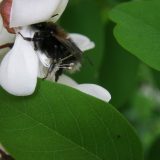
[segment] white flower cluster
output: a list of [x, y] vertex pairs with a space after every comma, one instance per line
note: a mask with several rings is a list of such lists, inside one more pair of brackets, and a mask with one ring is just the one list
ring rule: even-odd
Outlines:
[[[33, 38], [35, 31], [29, 26], [36, 23], [48, 21], [53, 15], [57, 14], [59, 15], [53, 18], [54, 22], [58, 20], [67, 6], [68, 0], [9, 0], [13, 2], [12, 3], [9, 20], [9, 27], [15, 29], [15, 34], [8, 33], [5, 27], [4, 27], [2, 18], [0, 15], [0, 47], [8, 44], [13, 43], [13, 47], [10, 49], [0, 49], [0, 62], [1, 60], [0, 69], [0, 86], [8, 92], [14, 95], [19, 96], [25, 96], [30, 95], [35, 91], [37, 81], [37, 77], [43, 77], [44, 72], [47, 68], [45, 64], [46, 64], [48, 60], [47, 56], [39, 51], [35, 51], [34, 48], [33, 43], [25, 40], [22, 37], [18, 32], [21, 32], [25, 37], [29, 37]], [[58, 82], [72, 87], [86, 93], [108, 102], [111, 98], [109, 92], [100, 86], [93, 84], [78, 84], [73, 80], [66, 75], [62, 75]], [[71, 33], [69, 36], [79, 48], [83, 51], [94, 48], [94, 43], [90, 41], [87, 37], [79, 34]], [[48, 78], [50, 80], [54, 80], [52, 73]]]

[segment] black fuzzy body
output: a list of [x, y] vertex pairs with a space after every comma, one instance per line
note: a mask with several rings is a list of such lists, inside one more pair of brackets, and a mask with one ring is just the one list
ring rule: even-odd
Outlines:
[[35, 50], [40, 50], [44, 53], [45, 53], [47, 57], [52, 59], [52, 61], [48, 71], [48, 74], [45, 76], [47, 77], [49, 73], [51, 73], [56, 65], [62, 66], [66, 66], [64, 67], [59, 67], [59, 68], [55, 73], [55, 80], [56, 82], [61, 74], [62, 74], [63, 70], [68, 70], [70, 65], [72, 64], [73, 65], [74, 64], [73, 68], [74, 67], [79, 63], [80, 63], [82, 55], [82, 52], [70, 38], [69, 40], [67, 33], [63, 32], [65, 31], [57, 25], [53, 23], [49, 22], [42, 22], [44, 23], [40, 23], [32, 25], [32, 26], [36, 31], [32, 40], [34, 43]]

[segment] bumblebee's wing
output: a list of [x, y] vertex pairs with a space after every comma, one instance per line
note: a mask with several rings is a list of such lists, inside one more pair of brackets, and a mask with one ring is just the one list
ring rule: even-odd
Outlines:
[[74, 42], [69, 38], [62, 38], [58, 36], [54, 35], [55, 38], [68, 50], [68, 52], [72, 54], [78, 58], [80, 58], [82, 56], [82, 52]]

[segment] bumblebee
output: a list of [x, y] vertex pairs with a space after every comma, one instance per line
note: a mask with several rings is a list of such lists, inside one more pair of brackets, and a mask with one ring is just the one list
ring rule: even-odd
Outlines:
[[31, 41], [34, 43], [34, 47], [35, 51], [39, 50], [43, 53], [51, 60], [50, 65], [48, 69], [48, 72], [44, 78], [47, 78], [49, 74], [53, 71], [54, 71], [55, 77], [55, 81], [58, 81], [59, 77], [63, 72], [65, 70], [76, 70], [77, 66], [81, 63], [82, 56], [82, 52], [78, 47], [68, 36], [68, 35], [61, 27], [54, 23], [50, 22], [44, 22], [40, 23], [31, 25], [32, 28], [37, 31], [34, 34], [33, 38], [28, 37], [24, 37], [19, 31], [19, 33], [23, 38], [24, 40]]

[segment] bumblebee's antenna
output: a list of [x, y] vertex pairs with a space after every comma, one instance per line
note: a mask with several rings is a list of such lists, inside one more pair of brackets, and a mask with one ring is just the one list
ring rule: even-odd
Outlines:
[[55, 64], [53, 63], [52, 63], [49, 68], [46, 75], [44, 75], [46, 76], [41, 79], [45, 80], [52, 71], [53, 67], [54, 69]]

